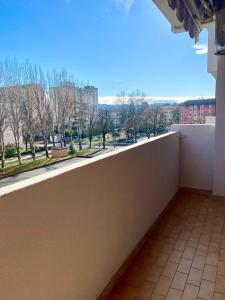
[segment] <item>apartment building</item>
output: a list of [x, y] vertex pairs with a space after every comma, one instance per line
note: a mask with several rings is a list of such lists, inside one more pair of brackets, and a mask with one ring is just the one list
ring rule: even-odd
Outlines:
[[119, 127], [121, 124], [121, 119], [120, 112], [117, 110], [110, 110], [109, 113], [109, 118], [112, 123], [114, 127]]
[[173, 103], [169, 104], [165, 104], [161, 105], [161, 110], [165, 118], [168, 123], [173, 122], [177, 123], [176, 122], [176, 120], [174, 120], [174, 117], [175, 113], [178, 109], [178, 105], [176, 103]]
[[97, 106], [101, 109], [107, 110], [109, 119], [113, 126], [116, 128], [121, 126], [121, 109], [120, 105], [114, 104], [100, 104]]
[[93, 106], [96, 110], [97, 112], [98, 100], [98, 89], [93, 86], [90, 86], [78, 87], [72, 82], [64, 82], [59, 85], [59, 86], [55, 87], [51, 87], [49, 92], [50, 96], [55, 97], [65, 97], [65, 94], [68, 99], [71, 98], [71, 102], [75, 103], [74, 104], [75, 113], [80, 113], [78, 112], [82, 109], [86, 111], [87, 111], [89, 106]]
[[[10, 93], [13, 98], [13, 94], [17, 94], [26, 99], [26, 97], [32, 97], [31, 95], [39, 97], [39, 99], [44, 99], [44, 91], [40, 84], [33, 84], [19, 85], [12, 86], [6, 87], [1, 87], [0, 90], [0, 97], [5, 97], [7, 94], [10, 95]], [[5, 131], [4, 132], [4, 142], [5, 146], [14, 144], [15, 143], [15, 139], [10, 124], [10, 119], [8, 119], [7, 121], [6, 119], [7, 126]], [[20, 136], [19, 141], [21, 146], [23, 146], [23, 136], [22, 127], [23, 125], [21, 120], [19, 130]], [[37, 114], [35, 110], [33, 110], [33, 117]]]
[[215, 97], [211, 99], [190, 100], [183, 102], [180, 106], [180, 123], [183, 124], [205, 124], [207, 119], [207, 117], [211, 117], [216, 115], [216, 102]]
[[93, 86], [88, 85], [81, 88], [80, 87], [80, 91], [83, 96], [83, 101], [88, 105], [92, 105], [97, 111], [98, 101], [98, 88], [96, 88]]

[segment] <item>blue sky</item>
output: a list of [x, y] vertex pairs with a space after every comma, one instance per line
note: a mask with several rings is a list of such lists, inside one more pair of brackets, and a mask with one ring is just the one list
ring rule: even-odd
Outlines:
[[[171, 33], [169, 24], [152, 2], [152, 0], [0, 0], [0, 59], [7, 57], [16, 57], [22, 60], [26, 58], [41, 65], [45, 69], [53, 67], [64, 67], [74, 74], [75, 78], [84, 83], [89, 81], [98, 87], [100, 96], [112, 96], [117, 94], [122, 88], [128, 92], [138, 88], [144, 91], [149, 96], [205, 96], [214, 95], [215, 81], [207, 72], [207, 55], [197, 55], [193, 46], [194, 42], [189, 38], [188, 34], [175, 35]], [[202, 32], [200, 43], [207, 44], [207, 32]]]

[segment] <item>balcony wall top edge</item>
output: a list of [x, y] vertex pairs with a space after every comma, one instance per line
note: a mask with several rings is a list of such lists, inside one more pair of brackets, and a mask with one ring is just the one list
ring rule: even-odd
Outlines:
[[93, 164], [110, 157], [118, 155], [125, 152], [150, 143], [154, 143], [161, 140], [173, 135], [179, 134], [179, 133], [175, 131], [171, 131], [171, 132], [152, 138], [149, 140], [144, 140], [132, 145], [124, 147], [124, 148], [114, 150], [114, 151], [91, 158], [84, 161], [73, 163], [71, 163], [71, 165], [63, 167], [59, 169], [30, 178], [4, 187], [1, 187], [1, 179], [0, 182], [0, 197], [2, 196], [28, 187], [39, 183], [44, 181], [49, 180], [55, 177], [71, 171], [77, 169]]

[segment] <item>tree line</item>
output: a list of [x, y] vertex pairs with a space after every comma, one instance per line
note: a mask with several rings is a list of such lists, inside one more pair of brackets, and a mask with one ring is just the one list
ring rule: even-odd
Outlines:
[[156, 136], [163, 133], [167, 132], [172, 123], [179, 123], [179, 108], [174, 106], [171, 112], [171, 116], [169, 119], [166, 115], [164, 111], [164, 106], [160, 104], [151, 104], [146, 101], [146, 97], [145, 93], [139, 90], [137, 90], [132, 93], [127, 95], [124, 91], [117, 95], [117, 101], [119, 104], [120, 109], [119, 110], [121, 122], [122, 127], [125, 131], [127, 139], [131, 139], [135, 142], [137, 141], [137, 137], [139, 133], [145, 134], [149, 139], [151, 135]]
[[[20, 62], [15, 59], [8, 59], [4, 61], [0, 61], [0, 145], [1, 167], [5, 168], [5, 133], [7, 129], [10, 129], [13, 135], [18, 163], [21, 164], [21, 135], [27, 147], [29, 146], [33, 161], [36, 157], [36, 153], [35, 140], [42, 140], [46, 157], [49, 158], [49, 142], [50, 136], [54, 148], [58, 142], [61, 147], [66, 147], [76, 137], [80, 151], [82, 148], [82, 139], [87, 136], [89, 140], [89, 147], [92, 147], [93, 136], [101, 134], [103, 147], [105, 149], [106, 141], [106, 134], [110, 132], [114, 135], [118, 134], [114, 127], [108, 108], [99, 107], [92, 101], [88, 101], [85, 97], [83, 86], [74, 80], [73, 76], [64, 69], [60, 70], [53, 69], [45, 71], [39, 66], [28, 61]], [[117, 97], [117, 112], [120, 124], [118, 130], [123, 130], [128, 140], [136, 141], [139, 133], [144, 133], [149, 139], [151, 134], [157, 135], [166, 131], [168, 126], [170, 125], [160, 105], [151, 105], [145, 101], [145, 93], [137, 90], [127, 96], [123, 90]]]
[[81, 139], [82, 134], [85, 127], [87, 129], [91, 143], [93, 130], [97, 116], [97, 106], [90, 102], [84, 101], [85, 96], [82, 88], [65, 69], [59, 70], [54, 69], [45, 71], [39, 66], [28, 61], [20, 62], [17, 60], [8, 59], [0, 62], [0, 145], [1, 167], [5, 168], [5, 133], [7, 129], [10, 129], [13, 135], [18, 162], [21, 165], [21, 135], [26, 145], [29, 145], [33, 159], [35, 159], [35, 141], [38, 137], [43, 141], [46, 157], [49, 158], [49, 150], [48, 145], [50, 135], [52, 138], [53, 147], [56, 145], [55, 136], [56, 135], [61, 146], [66, 146], [66, 132], [70, 134], [72, 142], [72, 131], [75, 122], [78, 135], [80, 138], [79, 147], [82, 148]]

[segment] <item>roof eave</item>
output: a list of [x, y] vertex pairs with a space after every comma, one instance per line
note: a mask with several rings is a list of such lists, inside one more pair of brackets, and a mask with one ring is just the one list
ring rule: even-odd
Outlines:
[[153, 1], [171, 25], [171, 29], [173, 33], [178, 33], [185, 32], [185, 30], [182, 24], [182, 23], [179, 22], [176, 15], [176, 11], [174, 11], [169, 7], [168, 2], [167, 0], [153, 0]]

